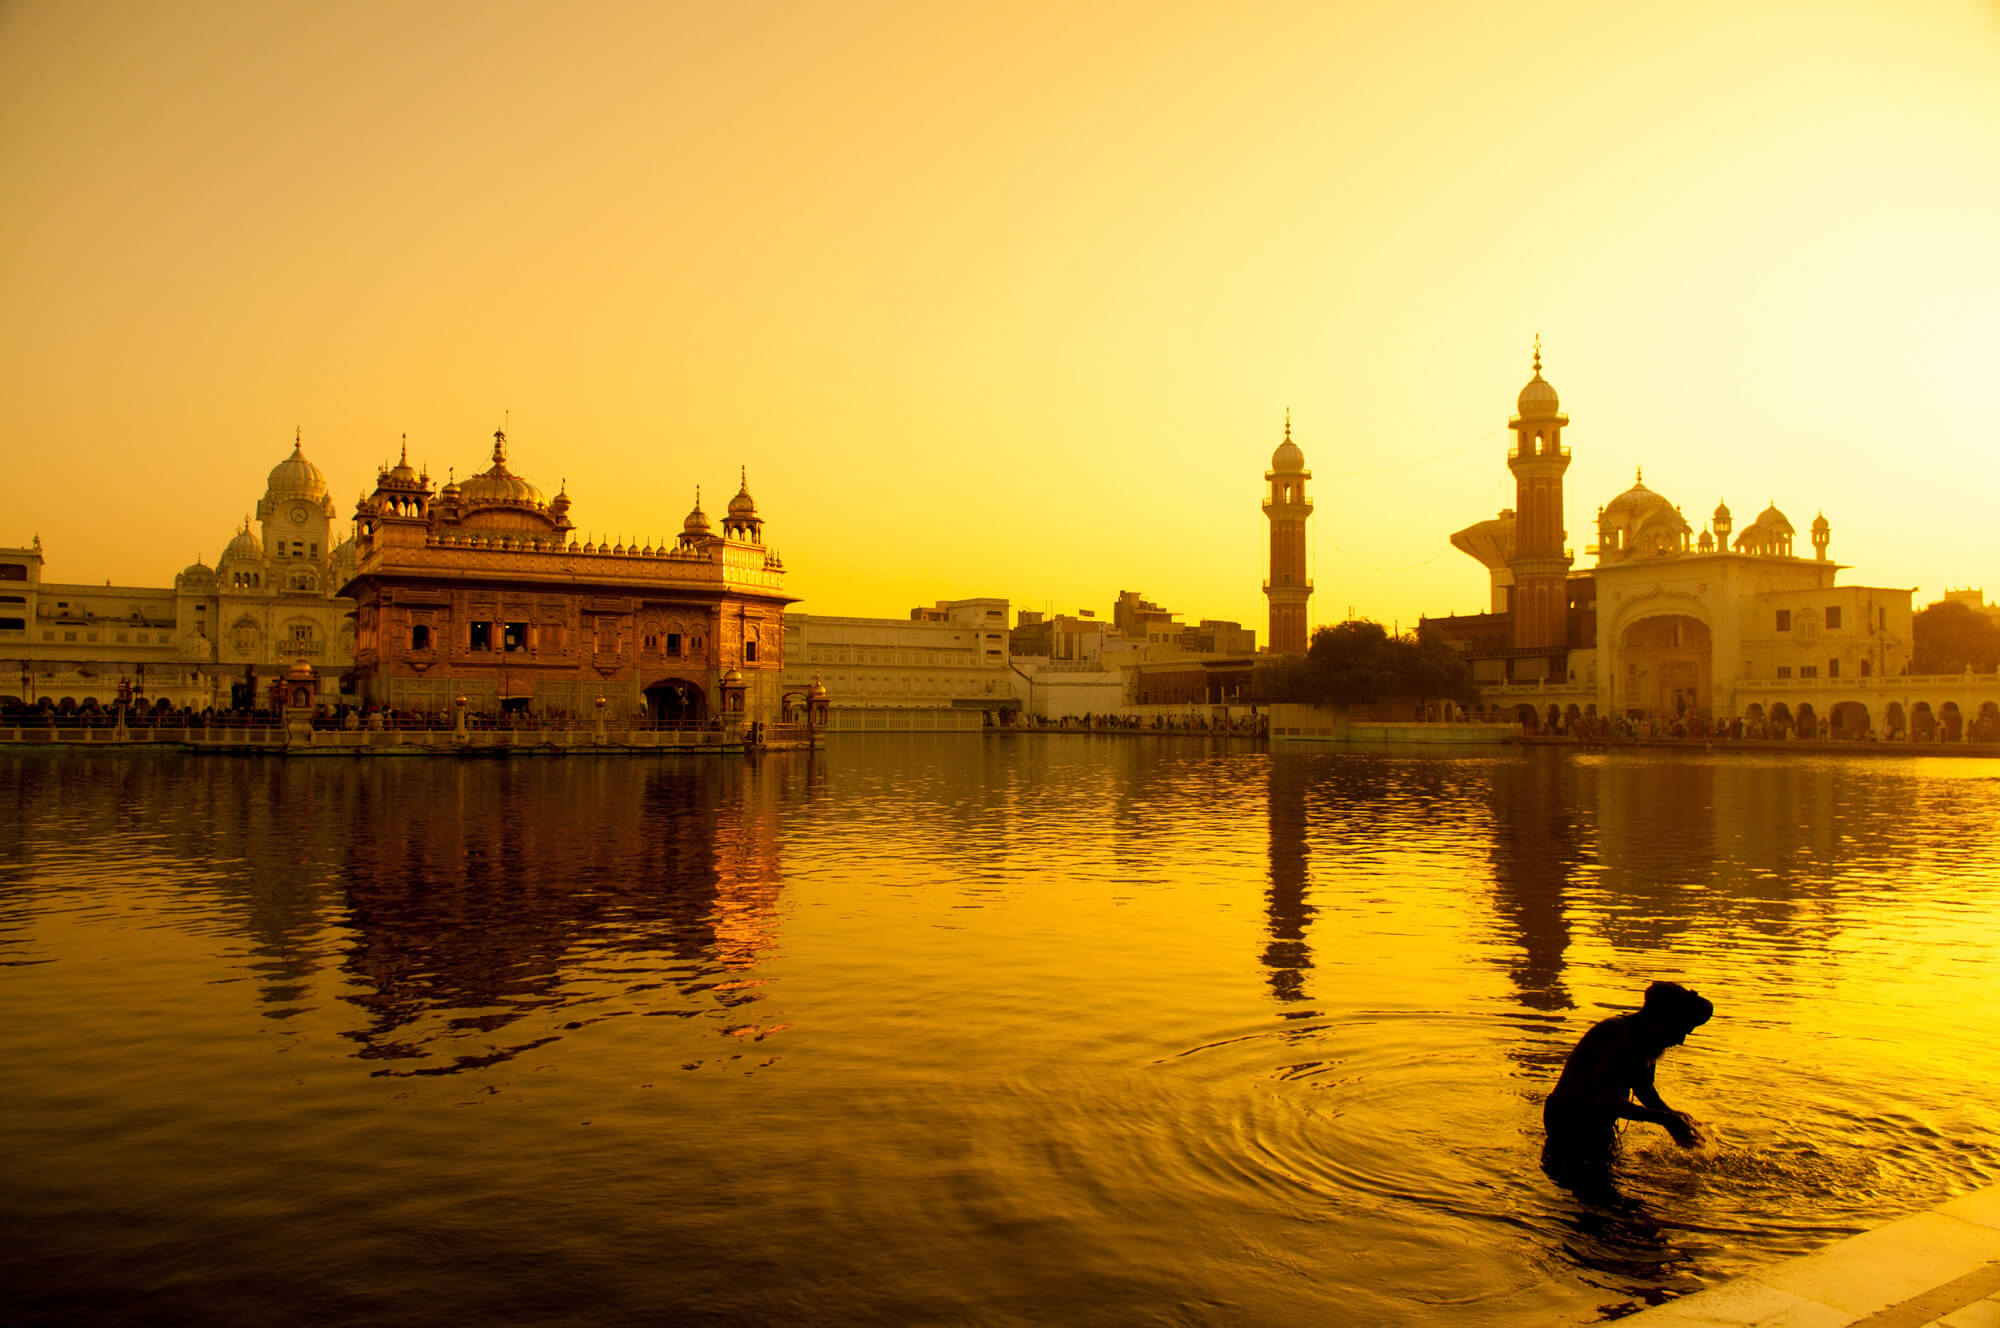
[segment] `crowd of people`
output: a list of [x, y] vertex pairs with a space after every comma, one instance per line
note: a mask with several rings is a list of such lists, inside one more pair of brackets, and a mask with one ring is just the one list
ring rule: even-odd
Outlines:
[[1179, 732], [1254, 737], [1268, 733], [1268, 717], [1262, 714], [1216, 717], [1201, 713], [1142, 716], [1086, 713], [1081, 715], [1052, 717], [1029, 714], [1016, 715], [1007, 726], [1016, 728], [1113, 732]]

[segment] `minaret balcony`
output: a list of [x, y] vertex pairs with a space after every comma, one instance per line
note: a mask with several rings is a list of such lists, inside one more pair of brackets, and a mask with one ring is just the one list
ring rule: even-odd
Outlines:
[[1270, 580], [1266, 580], [1262, 583], [1263, 593], [1270, 594], [1275, 590], [1281, 593], [1285, 591], [1294, 590], [1311, 593], [1314, 587], [1314, 583], [1310, 578], [1299, 582], [1273, 584]]

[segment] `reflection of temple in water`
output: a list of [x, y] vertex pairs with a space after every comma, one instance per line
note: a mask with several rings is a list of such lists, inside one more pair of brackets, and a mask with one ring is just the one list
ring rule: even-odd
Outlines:
[[[368, 1025], [354, 1034], [370, 1057], [430, 1059], [439, 1043], [472, 1032], [492, 1034], [529, 1013], [588, 1000], [591, 1017], [628, 1012], [623, 999], [667, 985], [732, 1004], [756, 998], [730, 972], [751, 967], [771, 945], [778, 890], [778, 791], [784, 768], [766, 772], [734, 763], [643, 764], [615, 761], [561, 764], [414, 762], [361, 783], [357, 821], [370, 829], [354, 841], [345, 872], [354, 942], [344, 965], [359, 989], [350, 999], [368, 1013]], [[507, 1048], [481, 1043], [482, 1053], [418, 1072], [436, 1072], [503, 1058], [547, 1039], [538, 1037]]]
[[1312, 968], [1311, 951], [1306, 939], [1307, 928], [1316, 910], [1307, 901], [1310, 850], [1307, 841], [1306, 795], [1310, 782], [1308, 762], [1292, 759], [1274, 759], [1268, 762], [1269, 856], [1269, 888], [1266, 895], [1266, 916], [1269, 939], [1261, 958], [1267, 970], [1266, 979], [1278, 1001], [1297, 1002], [1311, 999], [1304, 986], [1306, 972]]

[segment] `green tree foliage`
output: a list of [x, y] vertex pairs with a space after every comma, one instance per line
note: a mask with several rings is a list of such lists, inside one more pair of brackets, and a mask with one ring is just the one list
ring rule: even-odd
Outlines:
[[1469, 669], [1457, 653], [1439, 639], [1408, 634], [1392, 637], [1378, 622], [1358, 620], [1316, 630], [1305, 658], [1278, 662], [1259, 672], [1255, 685], [1259, 701], [1296, 701], [1318, 704], [1361, 705], [1394, 700], [1453, 700], [1467, 705], [1477, 700]]
[[1913, 617], [1913, 653], [1911, 672], [1918, 674], [1961, 673], [1970, 665], [1975, 672], [1991, 672], [2000, 666], [2000, 623], [1962, 603], [1944, 601], [1928, 606]]

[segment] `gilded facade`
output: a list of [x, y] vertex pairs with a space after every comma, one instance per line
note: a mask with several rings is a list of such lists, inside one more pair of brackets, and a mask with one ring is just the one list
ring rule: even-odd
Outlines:
[[566, 491], [550, 497], [508, 465], [506, 433], [496, 430], [488, 467], [465, 480], [438, 486], [404, 459], [382, 470], [355, 510], [355, 566], [345, 591], [356, 603], [355, 687], [365, 702], [403, 709], [449, 714], [462, 696], [473, 711], [529, 710], [548, 718], [590, 717], [600, 697], [618, 720], [681, 726], [729, 718], [772, 721], [781, 718], [785, 605], [782, 560], [763, 541], [764, 522], [744, 481], [718, 524], [696, 503], [674, 540], [606, 544], [576, 540]]

